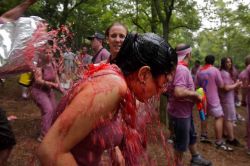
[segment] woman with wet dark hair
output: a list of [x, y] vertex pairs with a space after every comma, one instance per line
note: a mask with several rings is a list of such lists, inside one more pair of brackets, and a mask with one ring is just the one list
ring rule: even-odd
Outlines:
[[44, 139], [39, 148], [38, 155], [42, 165], [96, 165], [100, 162], [103, 151], [119, 145], [125, 160], [126, 165], [136, 165], [136, 158], [143, 150], [141, 137], [135, 129], [136, 107], [136, 99], [142, 102], [146, 102], [150, 98], [161, 93], [165, 85], [168, 81], [168, 76], [175, 68], [177, 61], [177, 57], [175, 51], [161, 38], [153, 33], [140, 35], [136, 34], [128, 34], [117, 57], [117, 65], [104, 64], [92, 65], [89, 70], [84, 73], [84, 79], [79, 81], [62, 100], [58, 108], [56, 121]]
[[234, 131], [233, 122], [236, 121], [236, 114], [235, 103], [234, 94], [235, 89], [236, 89], [241, 86], [242, 82], [238, 80], [234, 82], [233, 69], [233, 65], [232, 58], [230, 57], [225, 57], [221, 59], [221, 64], [220, 71], [222, 78], [224, 81], [224, 89], [220, 91], [219, 96], [220, 94], [220, 99], [224, 114], [224, 133], [227, 137], [226, 143], [230, 145], [236, 146], [240, 146], [240, 142], [236, 139], [234, 135]]

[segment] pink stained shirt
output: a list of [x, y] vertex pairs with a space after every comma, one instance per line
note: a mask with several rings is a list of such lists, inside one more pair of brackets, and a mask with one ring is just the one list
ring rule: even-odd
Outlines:
[[[240, 80], [244, 82], [245, 81], [247, 81], [249, 85], [250, 81], [250, 65], [248, 65], [240, 74], [239, 76]], [[247, 88], [247, 92], [246, 101], [248, 103], [250, 103], [250, 88]]]
[[95, 63], [100, 63], [102, 61], [109, 59], [110, 53], [104, 48], [102, 48], [99, 53], [92, 58], [92, 63], [97, 64]]
[[[221, 103], [224, 104], [228, 103], [233, 104], [234, 104], [234, 90], [229, 90], [231, 91], [220, 91], [219, 95], [220, 97]], [[220, 73], [225, 85], [230, 85], [234, 84], [234, 82], [231, 76], [230, 77], [230, 73], [224, 70], [221, 70]]]
[[198, 71], [196, 76], [195, 83], [197, 87], [201, 87], [204, 89], [207, 99], [208, 106], [207, 107], [208, 109], [217, 108], [221, 106], [219, 97], [218, 88], [223, 86], [224, 84], [224, 83], [219, 70], [213, 66], [212, 66], [205, 68], [203, 67]]
[[190, 90], [194, 90], [194, 84], [191, 73], [187, 67], [183, 65], [179, 64], [176, 69], [176, 72], [175, 77], [173, 81], [168, 88], [169, 88], [170, 96], [168, 102], [169, 100], [167, 107], [168, 113], [172, 116], [178, 118], [187, 118], [191, 116], [192, 115], [192, 111], [194, 104], [193, 102], [189, 101], [184, 98], [176, 98], [174, 95], [174, 87], [182, 87], [186, 88]]

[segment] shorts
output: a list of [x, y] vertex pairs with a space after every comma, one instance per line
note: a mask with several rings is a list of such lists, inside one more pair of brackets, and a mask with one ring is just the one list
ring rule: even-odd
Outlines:
[[196, 134], [192, 117], [186, 118], [176, 118], [170, 115], [169, 116], [169, 123], [171, 126], [173, 130], [174, 138], [174, 146], [175, 150], [182, 152], [184, 152], [188, 150], [188, 146], [196, 143]]
[[16, 142], [15, 137], [13, 133], [10, 125], [9, 122], [6, 117], [5, 111], [0, 108], [0, 150], [2, 150], [10, 148], [16, 144]]
[[228, 121], [236, 121], [237, 119], [236, 120], [236, 115], [235, 104], [233, 103], [222, 103], [222, 106], [224, 114], [224, 119]]
[[212, 108], [209, 108], [208, 110], [208, 114], [216, 118], [218, 118], [224, 116], [223, 110], [221, 106], [220, 104], [220, 106]]

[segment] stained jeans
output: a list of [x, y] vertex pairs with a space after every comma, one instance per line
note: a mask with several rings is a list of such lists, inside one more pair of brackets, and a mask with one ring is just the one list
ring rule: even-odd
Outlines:
[[53, 114], [55, 113], [56, 105], [56, 101], [54, 93], [52, 89], [45, 89], [34, 87], [32, 87], [31, 92], [33, 99], [39, 108], [40, 108], [42, 117], [41, 120], [41, 131], [40, 135], [43, 136], [47, 133], [52, 124]]

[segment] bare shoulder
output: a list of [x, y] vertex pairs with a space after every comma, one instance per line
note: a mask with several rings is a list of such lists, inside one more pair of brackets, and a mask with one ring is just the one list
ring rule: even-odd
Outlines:
[[[88, 108], [88, 110], [93, 109], [94, 112], [103, 112], [103, 110], [114, 111], [120, 101], [125, 95], [127, 91], [128, 88], [125, 80], [123, 77], [116, 74], [110, 73], [112, 74], [102, 73], [97, 72], [99, 76], [93, 77], [84, 82], [78, 86], [75, 90], [77, 94], [71, 102], [67, 109], [71, 107], [71, 106], [75, 108], [71, 110], [79, 111], [83, 111], [85, 110], [81, 107], [87, 105], [91, 104], [91, 108]], [[109, 103], [107, 104], [99, 104], [101, 103]], [[101, 106], [100, 108], [98, 107]], [[92, 111], [87, 111], [90, 112]]]
[[115, 74], [105, 74], [107, 75], [103, 75], [103, 76], [98, 78], [98, 77], [96, 78], [97, 82], [97, 84], [101, 86], [103, 90], [104, 89], [105, 89], [109, 87], [109, 88], [113, 89], [117, 89], [120, 94], [123, 95], [127, 92], [127, 84], [125, 80], [122, 76]]

